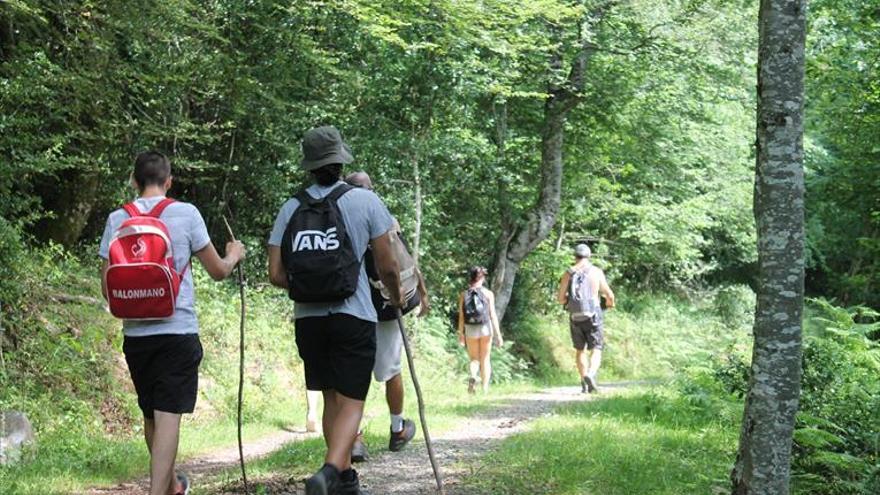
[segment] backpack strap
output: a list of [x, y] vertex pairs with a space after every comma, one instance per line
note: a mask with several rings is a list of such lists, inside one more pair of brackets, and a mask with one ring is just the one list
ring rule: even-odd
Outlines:
[[146, 213], [142, 213], [134, 202], [124, 204], [122, 207], [130, 217], [146, 216], [156, 218], [160, 216], [167, 206], [175, 202], [175, 200], [168, 198], [164, 198], [151, 210]]
[[130, 217], [134, 218], [142, 215], [136, 205], [132, 202], [133, 203], [128, 203], [123, 205], [122, 207]]
[[343, 195], [356, 187], [350, 185], [346, 183], [342, 183], [332, 190], [325, 198], [329, 200], [336, 201]]
[[301, 191], [294, 196], [299, 202], [301, 205], [306, 204], [311, 205], [326, 200], [336, 201], [343, 195], [356, 187], [343, 183], [337, 186], [328, 194], [323, 198], [318, 199], [311, 196], [305, 189]]
[[159, 218], [165, 209], [171, 204], [175, 202], [175, 200], [168, 198], [164, 198], [149, 212], [144, 215], [149, 216], [155, 218]]
[[308, 194], [306, 190], [302, 190], [294, 196], [298, 200], [301, 205], [309, 205], [317, 201], [319, 201], [314, 198]]

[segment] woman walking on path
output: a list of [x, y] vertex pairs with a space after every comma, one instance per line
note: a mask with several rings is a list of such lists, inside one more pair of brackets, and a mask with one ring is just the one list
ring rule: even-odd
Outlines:
[[469, 286], [461, 295], [459, 301], [458, 335], [460, 343], [466, 346], [469, 357], [469, 376], [468, 389], [469, 393], [475, 393], [475, 389], [478, 372], [481, 379], [483, 392], [487, 392], [491, 376], [491, 346], [493, 339], [496, 346], [500, 347], [503, 343], [500, 326], [496, 312], [494, 294], [484, 286], [487, 270], [479, 266], [474, 266], [469, 269]]

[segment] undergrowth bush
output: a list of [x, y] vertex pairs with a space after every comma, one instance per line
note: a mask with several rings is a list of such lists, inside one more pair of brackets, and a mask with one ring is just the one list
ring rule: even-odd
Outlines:
[[[865, 307], [840, 308], [822, 299], [808, 301], [805, 324], [802, 370], [802, 388], [794, 438], [792, 472], [793, 492], [798, 494], [833, 495], [864, 495], [880, 493], [880, 345], [877, 340], [880, 329], [880, 313]], [[749, 357], [744, 348], [729, 348], [712, 356], [705, 365], [691, 367], [678, 380], [681, 396], [694, 407], [693, 412], [726, 410], [721, 405], [726, 402], [740, 402], [748, 387]]]
[[813, 315], [808, 322], [804, 345], [802, 390], [800, 410], [797, 421], [793, 466], [795, 487], [799, 492], [824, 495], [867, 494], [880, 493], [880, 347], [876, 338], [880, 327], [880, 313], [864, 307], [840, 308], [822, 299], [810, 300], [810, 311]]

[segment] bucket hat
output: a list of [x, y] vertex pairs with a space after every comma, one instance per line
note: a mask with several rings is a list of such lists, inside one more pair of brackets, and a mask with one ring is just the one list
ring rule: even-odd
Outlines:
[[349, 146], [344, 142], [338, 129], [333, 126], [323, 126], [308, 130], [303, 137], [302, 144], [303, 158], [300, 166], [307, 171], [315, 170], [326, 165], [335, 163], [348, 164], [354, 160]]

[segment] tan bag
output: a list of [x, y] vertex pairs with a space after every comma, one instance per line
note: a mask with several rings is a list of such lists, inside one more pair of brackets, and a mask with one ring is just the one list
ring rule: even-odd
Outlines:
[[[396, 236], [390, 236], [392, 251], [398, 263], [400, 271], [401, 293], [405, 301], [410, 301], [418, 291], [418, 272], [413, 257], [409, 252], [406, 244], [401, 234], [398, 232]], [[389, 300], [390, 295], [382, 282], [378, 278], [374, 279], [371, 276], [370, 283], [375, 289], [379, 290], [384, 299]]]

